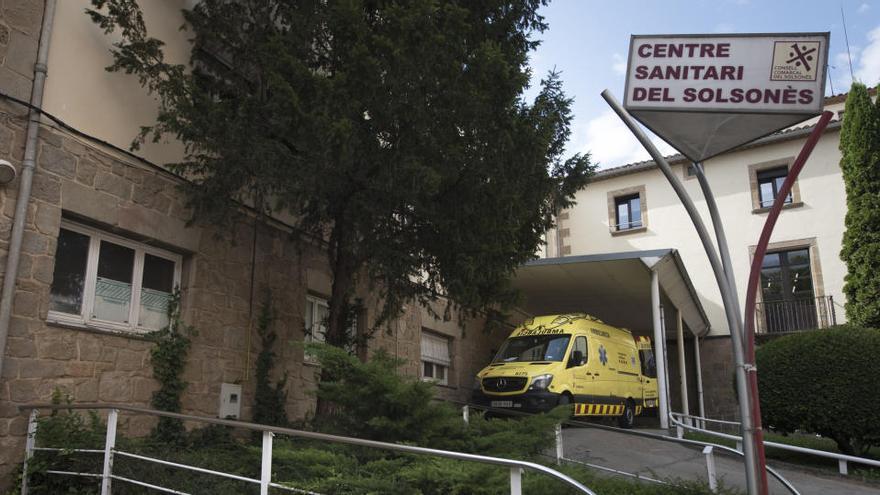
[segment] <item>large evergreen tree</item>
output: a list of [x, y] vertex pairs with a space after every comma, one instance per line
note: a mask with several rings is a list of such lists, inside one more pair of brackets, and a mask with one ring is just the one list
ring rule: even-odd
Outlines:
[[870, 95], [864, 85], [856, 83], [851, 88], [846, 101], [840, 144], [842, 155], [841, 164], [847, 197], [846, 230], [844, 236], [841, 257], [847, 264], [848, 273], [845, 279], [844, 291], [847, 297], [846, 311], [849, 321], [855, 325], [880, 328], [880, 101], [872, 103]]
[[331, 345], [344, 346], [353, 292], [360, 279], [371, 282], [384, 302], [380, 322], [396, 315], [405, 301], [428, 302], [442, 292], [467, 311], [511, 301], [508, 280], [515, 268], [533, 256], [557, 209], [570, 206], [575, 192], [585, 184], [593, 169], [587, 156], [563, 157], [572, 115], [557, 74], [548, 75], [533, 103], [522, 98], [530, 78], [526, 57], [538, 44], [532, 37], [548, 28], [537, 11], [547, 0], [388, 0], [203, 0], [184, 14], [192, 43], [190, 67], [172, 64], [164, 58], [162, 41], [149, 37], [136, 0], [92, 0], [91, 17], [106, 33], [121, 37], [114, 45], [112, 70], [135, 74], [161, 104], [157, 122], [145, 128], [139, 140], [172, 136], [186, 144], [186, 158], [173, 169], [191, 179], [190, 204], [198, 221], [224, 222], [236, 202], [254, 205], [261, 213], [287, 212], [297, 219], [298, 227], [327, 240], [333, 275], [326, 339]]

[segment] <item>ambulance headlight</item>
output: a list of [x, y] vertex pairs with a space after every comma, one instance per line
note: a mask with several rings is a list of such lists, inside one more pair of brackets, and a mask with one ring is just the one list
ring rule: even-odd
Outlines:
[[529, 388], [530, 391], [537, 391], [546, 390], [549, 386], [553, 378], [553, 374], [544, 374], [533, 377], [531, 384]]

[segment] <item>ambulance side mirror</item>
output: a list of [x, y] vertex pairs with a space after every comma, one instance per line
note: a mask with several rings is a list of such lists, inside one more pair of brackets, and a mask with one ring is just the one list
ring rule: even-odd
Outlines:
[[567, 367], [569, 368], [583, 365], [585, 362], [585, 358], [582, 351], [578, 350], [573, 350]]

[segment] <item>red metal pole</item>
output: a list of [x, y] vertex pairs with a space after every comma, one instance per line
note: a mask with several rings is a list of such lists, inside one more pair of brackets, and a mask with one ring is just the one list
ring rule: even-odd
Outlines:
[[790, 192], [796, 179], [834, 114], [829, 111], [824, 111], [790, 169], [782, 186], [777, 194], [762, 231], [753, 258], [748, 282], [745, 309], [746, 340], [745, 353], [745, 362], [752, 403], [753, 418], [755, 433], [757, 471], [761, 474], [759, 486], [762, 495], [768, 494], [766, 466], [757, 379], [757, 370], [755, 366], [755, 334], [754, 329], [756, 297], [760, 275], [760, 271], [771, 235], [784, 203]]

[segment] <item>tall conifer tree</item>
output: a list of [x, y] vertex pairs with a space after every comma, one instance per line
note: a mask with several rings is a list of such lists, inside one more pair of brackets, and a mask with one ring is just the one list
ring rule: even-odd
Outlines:
[[539, 44], [533, 37], [548, 27], [537, 11], [547, 0], [439, 0], [385, 1], [203, 0], [184, 14], [192, 42], [190, 67], [167, 62], [162, 41], [149, 37], [137, 0], [92, 0], [91, 18], [107, 33], [117, 36], [110, 70], [132, 73], [161, 103], [157, 122], [146, 127], [139, 140], [172, 136], [186, 144], [186, 158], [173, 169], [192, 179], [189, 200], [197, 220], [224, 222], [237, 202], [255, 205], [262, 213], [283, 212], [296, 219], [299, 228], [326, 239], [333, 276], [326, 341], [344, 347], [354, 288], [361, 282], [372, 283], [384, 302], [380, 322], [397, 315], [405, 301], [427, 302], [444, 292], [466, 311], [512, 302], [508, 279], [515, 269], [533, 256], [557, 210], [571, 205], [575, 192], [585, 184], [593, 168], [585, 154], [565, 158], [564, 148], [570, 134], [571, 100], [564, 95], [557, 73], [548, 75], [532, 103], [522, 97], [529, 84], [528, 54]]
[[845, 280], [844, 291], [847, 297], [846, 308], [847, 317], [851, 323], [862, 326], [880, 328], [880, 101], [873, 102], [866, 87], [856, 82], [850, 90], [846, 102], [841, 134], [840, 147], [842, 154], [841, 164], [847, 197], [846, 230], [843, 239], [841, 258], [846, 262], [848, 270]]

